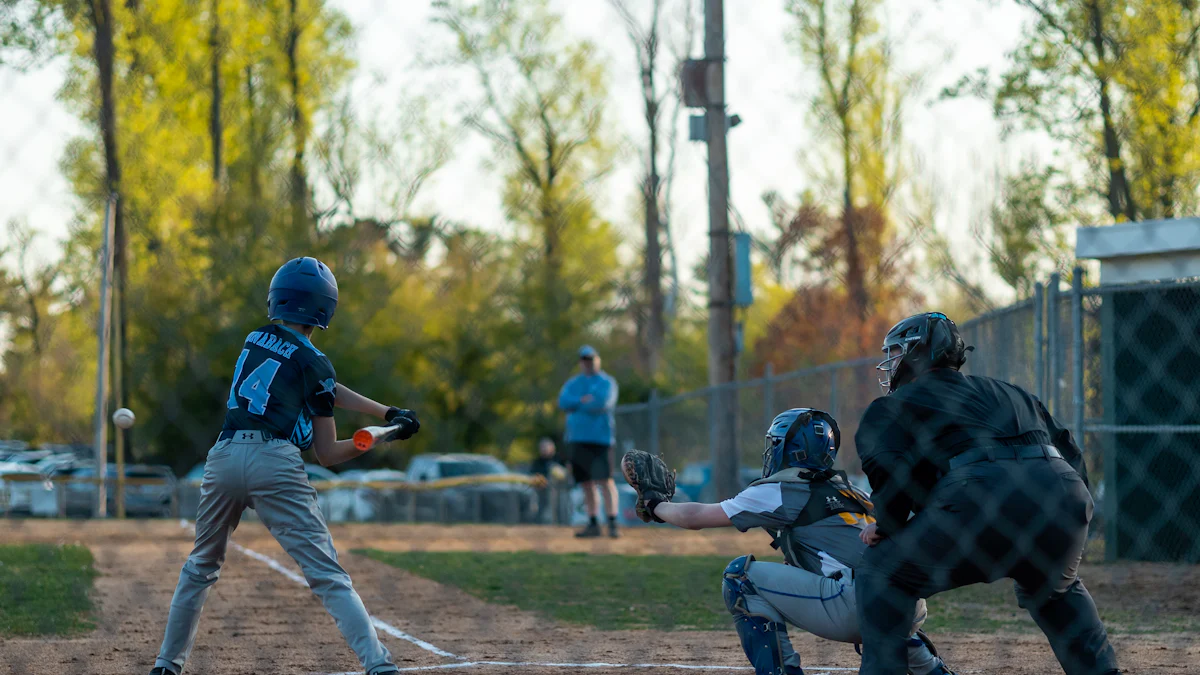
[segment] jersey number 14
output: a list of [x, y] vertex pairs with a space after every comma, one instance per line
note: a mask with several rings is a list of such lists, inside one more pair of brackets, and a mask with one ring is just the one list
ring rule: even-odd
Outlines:
[[275, 359], [267, 358], [242, 381], [240, 387], [238, 384], [249, 349], [244, 349], [237, 360], [233, 382], [230, 390], [227, 406], [230, 410], [238, 408], [237, 396], [244, 398], [249, 402], [248, 411], [256, 415], [263, 415], [270, 397], [269, 388], [276, 375], [281, 363]]

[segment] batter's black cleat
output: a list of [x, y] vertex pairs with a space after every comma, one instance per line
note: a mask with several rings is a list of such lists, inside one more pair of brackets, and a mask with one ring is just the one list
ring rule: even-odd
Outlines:
[[599, 524], [595, 522], [592, 522], [582, 530], [575, 533], [575, 538], [597, 538], [602, 536], [602, 533]]
[[176, 675], [174, 672], [164, 667], [155, 667], [150, 671], [149, 675]]
[[608, 536], [611, 538], [619, 538], [620, 535], [617, 524], [614, 522], [610, 522], [608, 526]]

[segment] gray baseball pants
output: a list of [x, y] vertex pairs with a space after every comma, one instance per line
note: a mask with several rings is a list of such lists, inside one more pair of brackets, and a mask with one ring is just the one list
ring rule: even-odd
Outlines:
[[[858, 644], [862, 642], [856, 605], [854, 579], [835, 579], [816, 574], [800, 568], [778, 563], [755, 561], [748, 565], [746, 577], [757, 593], [744, 596], [749, 613], [763, 616], [774, 622], [784, 622], [819, 637], [835, 641]], [[921, 675], [928, 673], [941, 663], [921, 640], [911, 640], [907, 651], [909, 672]], [[800, 659], [786, 636], [780, 636], [784, 664], [800, 668]], [[925, 602], [921, 600], [909, 633], [914, 635], [926, 619]]]
[[280, 439], [264, 440], [259, 431], [237, 432], [233, 439], [220, 441], [208, 452], [197, 514], [195, 546], [183, 568], [172, 600], [164, 638], [155, 666], [181, 673], [196, 638], [201, 612], [210, 588], [218, 579], [231, 534], [237, 528], [244, 508], [252, 508], [286, 552], [296, 561], [313, 592], [317, 595], [369, 675], [396, 672], [388, 650], [381, 644], [370, 618], [346, 571], [341, 567], [326, 522], [318, 506], [316, 492], [308, 482], [298, 447]]

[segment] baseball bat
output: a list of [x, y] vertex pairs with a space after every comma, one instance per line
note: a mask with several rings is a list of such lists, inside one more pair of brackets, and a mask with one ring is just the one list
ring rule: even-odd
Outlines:
[[353, 436], [353, 441], [356, 448], [361, 451], [365, 451], [370, 449], [380, 440], [396, 430], [400, 425], [391, 425], [389, 426], [373, 426], [362, 428], [356, 431]]

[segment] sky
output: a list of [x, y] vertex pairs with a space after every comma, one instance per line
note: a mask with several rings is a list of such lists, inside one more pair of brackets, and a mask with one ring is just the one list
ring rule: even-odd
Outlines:
[[[1020, 158], [1044, 153], [1044, 141], [1025, 135], [1002, 142], [988, 103], [976, 100], [934, 101], [939, 89], [982, 66], [1001, 71], [1029, 18], [1014, 3], [994, 0], [885, 0], [883, 20], [895, 44], [901, 70], [925, 72], [925, 85], [910, 105], [904, 123], [913, 176], [936, 194], [940, 228], [962, 247], [970, 247], [969, 223], [987, 199], [997, 168], [1013, 166]], [[744, 121], [729, 133], [729, 155], [734, 223], [753, 232], [766, 232], [770, 221], [760, 196], [770, 189], [791, 197], [817, 184], [806, 169], [814, 140], [804, 96], [816, 83], [785, 38], [790, 23], [782, 0], [726, 0], [727, 99], [729, 111]], [[37, 255], [47, 260], [57, 256], [58, 242], [65, 238], [76, 206], [57, 164], [69, 139], [89, 131], [55, 99], [64, 77], [64, 61], [57, 61], [31, 73], [0, 72], [0, 224], [23, 218], [39, 235]], [[469, 73], [428, 65], [452, 46], [443, 28], [430, 24], [431, 0], [331, 0], [357, 28], [355, 51], [360, 66], [351, 88], [357, 106], [383, 114], [419, 94], [435, 100], [435, 110], [452, 124], [475, 93]], [[642, 138], [640, 91], [633, 48], [617, 15], [604, 0], [553, 0], [571, 37], [592, 40], [608, 66], [611, 128], [633, 149]], [[485, 165], [493, 150], [484, 139], [465, 131], [450, 162], [436, 174], [417, 199], [417, 209], [495, 230], [505, 229], [497, 176]], [[674, 202], [675, 235], [683, 269], [688, 271], [707, 248], [706, 152], [703, 143], [680, 142]], [[598, 189], [601, 210], [632, 243], [639, 234], [635, 215], [638, 156], [630, 149]], [[9, 239], [6, 231], [0, 231], [0, 247]], [[686, 134], [686, 118], [679, 127]]]

